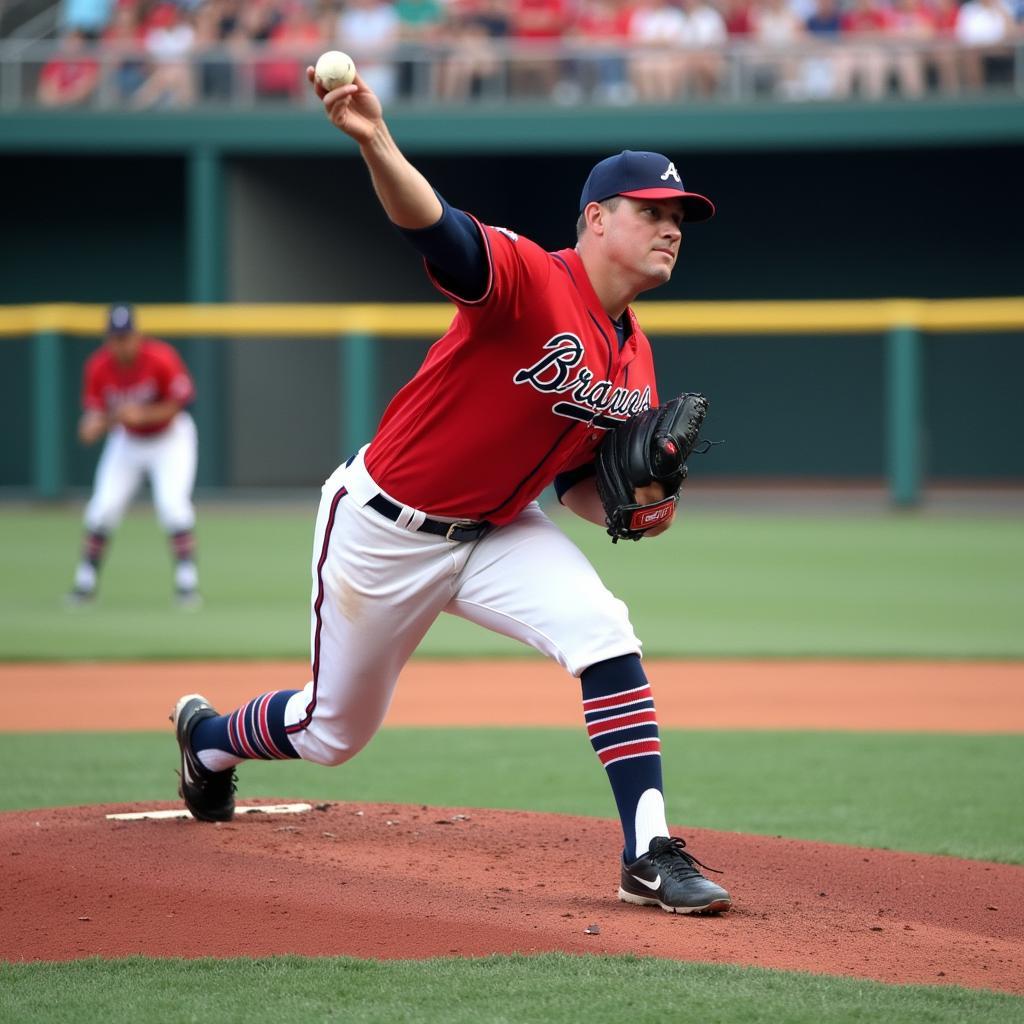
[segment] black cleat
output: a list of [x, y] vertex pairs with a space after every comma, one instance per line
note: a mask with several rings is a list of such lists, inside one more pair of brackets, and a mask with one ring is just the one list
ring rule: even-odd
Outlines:
[[732, 904], [731, 897], [725, 889], [704, 877], [695, 866], [706, 867], [684, 850], [685, 841], [678, 838], [656, 837], [651, 841], [649, 852], [631, 863], [622, 863], [619, 900], [640, 905], [655, 905], [670, 913], [721, 913], [729, 910]]
[[235, 808], [235, 774], [233, 769], [215, 772], [204, 767], [192, 751], [191, 736], [198, 722], [219, 715], [200, 694], [188, 694], [179, 699], [170, 718], [174, 724], [181, 757], [179, 793], [193, 817], [199, 820], [215, 822], [232, 820]]

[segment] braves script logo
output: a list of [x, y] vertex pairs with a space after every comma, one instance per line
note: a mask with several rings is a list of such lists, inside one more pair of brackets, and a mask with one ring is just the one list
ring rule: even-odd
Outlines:
[[137, 383], [121, 389], [108, 386], [103, 389], [103, 396], [106, 407], [111, 410], [115, 410], [122, 406], [132, 404], [150, 404], [156, 401], [158, 393], [157, 382], [153, 379], [147, 378]]
[[597, 379], [591, 370], [581, 365], [585, 355], [583, 343], [576, 335], [566, 332], [555, 335], [544, 344], [545, 354], [531, 366], [517, 370], [512, 380], [517, 384], [528, 384], [540, 393], [567, 395], [572, 401], [560, 401], [551, 408], [555, 414], [602, 427], [607, 429], [651, 407], [650, 386], [642, 390], [615, 386], [611, 380]]

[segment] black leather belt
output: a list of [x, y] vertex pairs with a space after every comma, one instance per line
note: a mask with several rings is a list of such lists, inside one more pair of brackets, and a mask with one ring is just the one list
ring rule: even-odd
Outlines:
[[[493, 524], [487, 521], [466, 521], [446, 522], [426, 517], [416, 530], [442, 536], [451, 541], [461, 542], [477, 540], [484, 536], [493, 528]], [[392, 502], [381, 494], [377, 494], [367, 502], [368, 506], [387, 518], [397, 522], [402, 512], [402, 507]]]

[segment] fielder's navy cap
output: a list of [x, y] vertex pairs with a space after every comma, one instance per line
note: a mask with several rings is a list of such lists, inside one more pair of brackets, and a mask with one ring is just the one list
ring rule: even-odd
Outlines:
[[616, 195], [652, 199], [680, 198], [683, 202], [685, 220], [690, 223], [709, 220], [715, 213], [714, 204], [706, 197], [700, 194], [686, 191], [674, 163], [667, 157], [659, 153], [627, 150], [598, 162], [591, 171], [584, 185], [580, 201], [580, 213], [590, 202], [600, 202]]
[[108, 315], [108, 333], [125, 333], [134, 330], [134, 314], [133, 309], [130, 305], [123, 303], [117, 303], [110, 307]]

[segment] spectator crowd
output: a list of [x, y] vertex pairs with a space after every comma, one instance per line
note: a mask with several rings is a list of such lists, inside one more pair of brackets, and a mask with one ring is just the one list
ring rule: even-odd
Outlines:
[[65, 0], [57, 52], [41, 67], [36, 92], [38, 104], [51, 107], [91, 104], [101, 93], [109, 105], [136, 108], [171, 107], [239, 100], [310, 102], [303, 70], [326, 48], [351, 53], [363, 77], [384, 100], [459, 102], [477, 99], [532, 98], [558, 102], [669, 103], [727, 93], [798, 99], [882, 98], [975, 90], [1010, 81], [1024, 45], [1024, 0], [411, 0]]

